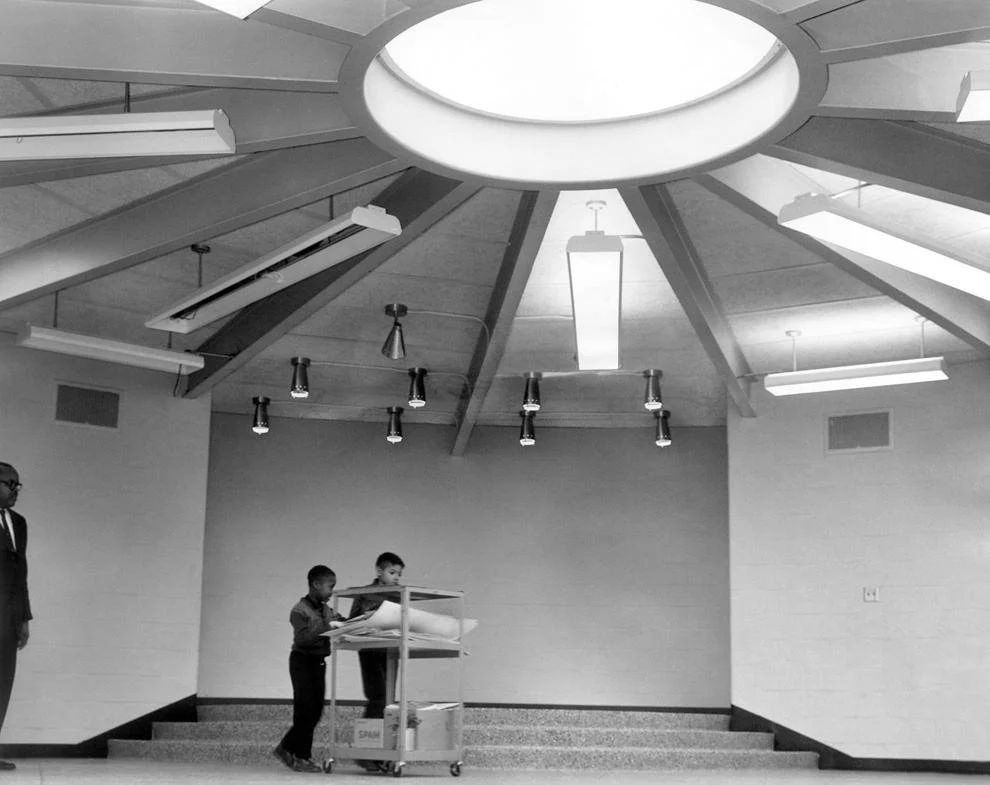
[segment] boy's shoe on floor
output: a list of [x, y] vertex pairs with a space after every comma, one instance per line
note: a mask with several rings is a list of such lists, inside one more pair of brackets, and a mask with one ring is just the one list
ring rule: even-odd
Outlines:
[[292, 753], [284, 749], [280, 743], [272, 751], [273, 756], [280, 760], [285, 766], [296, 771], [296, 758]]
[[308, 773], [322, 773], [322, 767], [314, 762], [310, 759], [305, 759], [295, 758], [295, 764], [294, 768], [296, 771]]

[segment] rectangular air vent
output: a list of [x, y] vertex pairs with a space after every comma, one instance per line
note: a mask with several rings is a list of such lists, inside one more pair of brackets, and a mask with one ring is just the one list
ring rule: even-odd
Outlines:
[[55, 421], [110, 428], [118, 428], [118, 421], [120, 395], [116, 392], [100, 389], [89, 388], [66, 384], [58, 384]]
[[884, 411], [827, 416], [827, 452], [840, 452], [883, 449], [890, 447], [890, 411]]

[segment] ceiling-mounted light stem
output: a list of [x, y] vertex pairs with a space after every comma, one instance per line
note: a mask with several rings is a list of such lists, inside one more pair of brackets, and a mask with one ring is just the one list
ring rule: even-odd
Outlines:
[[598, 232], [598, 220], [599, 212], [607, 207], [607, 202], [604, 200], [590, 200], [586, 202], [586, 207], [592, 211], [594, 215], [594, 231]]
[[399, 320], [407, 314], [407, 307], [402, 304], [394, 303], [385, 306], [385, 313], [393, 318], [393, 325], [381, 349], [382, 355], [392, 360], [398, 360], [405, 358], [405, 347], [402, 326]]
[[269, 397], [259, 396], [252, 399], [255, 408], [254, 412], [252, 430], [256, 434], [260, 435], [268, 433], [269, 429], [268, 405], [270, 401]]
[[60, 290], [55, 290], [53, 294], [53, 310], [52, 329], [58, 329], [59, 323], [59, 298]]
[[520, 411], [521, 423], [519, 441], [521, 446], [531, 446], [535, 445], [535, 411], [531, 410]]
[[129, 82], [124, 82], [124, 113], [131, 113], [131, 87]]
[[387, 409], [389, 417], [386, 436], [386, 440], [393, 445], [402, 442], [403, 438], [401, 420], [401, 416], [403, 412], [403, 408], [394, 406]]
[[663, 408], [660, 381], [663, 372], [658, 369], [648, 369], [643, 372], [643, 375], [646, 379], [646, 388], [644, 396], [644, 407], [649, 411], [655, 411]]
[[190, 246], [191, 250], [196, 253], [198, 258], [197, 273], [197, 289], [202, 288], [203, 282], [203, 255], [211, 253], [211, 247], [208, 245], [200, 243], [195, 243]]
[[542, 405], [541, 400], [539, 382], [542, 374], [535, 372], [528, 372], [524, 375], [525, 381], [524, 394], [522, 406], [522, 410], [526, 412], [535, 412], [540, 410]]
[[426, 406], [425, 378], [428, 373], [428, 369], [418, 367], [408, 369], [410, 380], [410, 384], [408, 400], [408, 405], [412, 408], [420, 408]]
[[310, 359], [305, 357], [295, 357], [291, 359], [293, 371], [290, 393], [291, 397], [295, 399], [304, 399], [309, 397], [308, 368], [310, 364]]
[[656, 420], [656, 425], [655, 444], [661, 448], [670, 446], [672, 444], [671, 433], [669, 424], [670, 410], [658, 410], [653, 413]]
[[797, 355], [796, 340], [801, 334], [801, 330], [788, 330], [785, 334], [792, 339], [792, 371], [797, 371]]
[[926, 354], [926, 341], [925, 326], [928, 321], [927, 317], [919, 316], [918, 315], [917, 320], [920, 324], [920, 346], [919, 348], [920, 352], [919, 357], [924, 358]]

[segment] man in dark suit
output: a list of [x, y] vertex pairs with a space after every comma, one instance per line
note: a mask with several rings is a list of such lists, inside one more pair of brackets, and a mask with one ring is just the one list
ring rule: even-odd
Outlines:
[[[27, 527], [25, 519], [12, 509], [16, 503], [21, 485], [17, 470], [10, 464], [0, 462], [0, 729], [4, 721], [12, 689], [16, 667], [17, 651], [26, 647], [29, 636], [29, 622], [32, 617], [30, 607], [27, 582]], [[16, 769], [12, 762], [0, 760], [0, 771]]]

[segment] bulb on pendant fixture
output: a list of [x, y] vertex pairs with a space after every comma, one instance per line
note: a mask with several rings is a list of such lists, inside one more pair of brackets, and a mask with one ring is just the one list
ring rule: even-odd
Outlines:
[[397, 444], [403, 441], [401, 418], [403, 411], [403, 407], [389, 407], [387, 411], [389, 415], [386, 439], [390, 444]]
[[308, 368], [310, 364], [310, 359], [305, 357], [294, 357], [291, 361], [293, 372], [290, 394], [292, 398], [299, 399], [309, 398]]
[[253, 420], [252, 431], [259, 435], [268, 433], [269, 429], [269, 420], [267, 407], [270, 402], [269, 398], [263, 396], [253, 397], [252, 401], [255, 407]]
[[541, 410], [541, 402], [539, 382], [541, 374], [534, 372], [529, 372], [524, 374], [525, 380], [524, 396], [522, 406], [523, 412], [535, 412]]
[[649, 411], [655, 411], [663, 408], [660, 384], [660, 379], [663, 373], [657, 369], [648, 369], [642, 373], [646, 379], [646, 389], [644, 397], [644, 407]]
[[411, 379], [410, 384], [408, 402], [409, 407], [414, 408], [420, 408], [426, 406], [425, 378], [428, 373], [428, 369], [416, 367], [417, 368], [410, 368], [408, 372]]
[[656, 420], [656, 427], [655, 444], [661, 448], [670, 446], [672, 442], [669, 422], [670, 410], [658, 410], [653, 413]]
[[393, 318], [393, 324], [380, 352], [386, 357], [392, 360], [404, 359], [406, 353], [402, 326], [399, 319], [407, 314], [407, 308], [404, 304], [395, 304], [385, 305], [385, 313]]
[[529, 411], [521, 411], [520, 416], [522, 420], [519, 439], [521, 446], [532, 446], [536, 444], [535, 435], [535, 412], [531, 410]]

